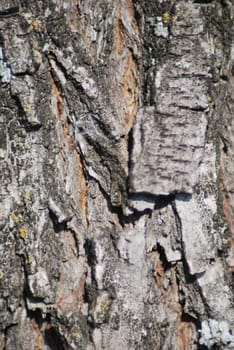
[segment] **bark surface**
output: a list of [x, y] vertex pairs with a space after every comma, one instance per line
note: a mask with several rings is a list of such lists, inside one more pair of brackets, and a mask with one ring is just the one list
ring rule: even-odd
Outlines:
[[234, 30], [234, 6], [232, 1], [112, 0], [0, 0], [0, 304], [0, 350], [121, 350], [163, 350], [234, 349], [234, 320], [233, 297], [234, 254], [234, 49], [232, 38]]

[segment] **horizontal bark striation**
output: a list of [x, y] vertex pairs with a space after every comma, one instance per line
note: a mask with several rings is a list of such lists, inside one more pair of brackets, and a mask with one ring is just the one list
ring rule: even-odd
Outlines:
[[233, 232], [232, 164], [233, 56], [232, 40], [233, 6], [230, 1], [138, 1], [126, 0], [48, 1], [38, 2], [8, 0], [0, 4], [0, 203], [0, 350], [103, 349], [232, 349], [234, 345], [233, 333], [234, 317], [232, 301], [233, 247], [231, 236]]

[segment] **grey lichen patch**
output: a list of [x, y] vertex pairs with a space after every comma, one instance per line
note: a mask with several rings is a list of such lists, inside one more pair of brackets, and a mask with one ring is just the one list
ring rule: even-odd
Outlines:
[[16, 31], [10, 35], [6, 37], [5, 45], [4, 45], [7, 61], [11, 68], [13, 74], [22, 74], [31, 73], [35, 72], [36, 65], [33, 58], [31, 45], [27, 39], [23, 36], [17, 36]]
[[223, 345], [228, 346], [228, 349], [233, 349], [234, 347], [234, 337], [231, 332], [230, 326], [229, 325], [226, 321], [222, 320], [219, 321], [214, 319], [209, 319], [203, 321], [201, 326], [199, 344], [204, 345], [209, 349], [213, 348], [213, 346], [221, 346]]
[[231, 289], [226, 285], [226, 272], [220, 260], [216, 259], [216, 261], [211, 262], [205, 273], [200, 276], [197, 281], [202, 291], [204, 297], [209, 307], [212, 317], [218, 319], [222, 316], [231, 326], [233, 325], [234, 315], [232, 301], [233, 297]]
[[4, 57], [3, 53], [3, 49], [4, 48], [0, 47], [0, 82], [3, 83], [9, 83], [11, 80], [12, 75], [10, 67], [7, 63]]
[[154, 28], [154, 32], [156, 36], [162, 37], [164, 38], [168, 38], [169, 33], [168, 28], [165, 24], [164, 25], [163, 18], [159, 16], [157, 17], [156, 18], [156, 23]]

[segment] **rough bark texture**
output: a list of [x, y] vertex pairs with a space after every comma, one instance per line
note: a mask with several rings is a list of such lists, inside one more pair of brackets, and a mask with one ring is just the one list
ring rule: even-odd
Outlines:
[[0, 201], [0, 350], [40, 350], [104, 349], [157, 350], [234, 349], [234, 311], [233, 306], [234, 236], [234, 47], [232, 43], [234, 7], [232, 1], [96, 0], [0, 0]]

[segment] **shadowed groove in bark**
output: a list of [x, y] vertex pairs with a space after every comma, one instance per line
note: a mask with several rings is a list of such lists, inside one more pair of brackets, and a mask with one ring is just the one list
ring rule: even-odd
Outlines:
[[169, 262], [168, 262], [165, 252], [164, 248], [158, 243], [157, 246], [157, 251], [159, 252], [159, 256], [165, 271], [169, 270], [172, 266], [173, 265]]
[[63, 346], [63, 341], [60, 336], [58, 331], [53, 327], [50, 328], [45, 330], [45, 344], [50, 347], [48, 348], [51, 350], [64, 350], [67, 348]]

